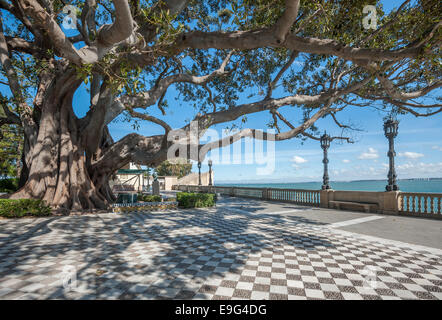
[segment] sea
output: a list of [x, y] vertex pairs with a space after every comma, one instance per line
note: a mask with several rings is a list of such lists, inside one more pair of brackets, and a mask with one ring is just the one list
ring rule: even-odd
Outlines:
[[[407, 192], [442, 193], [442, 178], [438, 179], [416, 179], [398, 180], [397, 184], [398, 184], [400, 191]], [[388, 181], [378, 180], [365, 180], [363, 181], [347, 181], [349, 182], [340, 181], [330, 182], [331, 188], [335, 190], [354, 191], [384, 191]], [[255, 183], [233, 184], [229, 183], [223, 184], [221, 183], [215, 185], [219, 186], [232, 186], [245, 187], [268, 188], [295, 189], [317, 190], [321, 189], [322, 183], [320, 182], [303, 182], [299, 183]]]

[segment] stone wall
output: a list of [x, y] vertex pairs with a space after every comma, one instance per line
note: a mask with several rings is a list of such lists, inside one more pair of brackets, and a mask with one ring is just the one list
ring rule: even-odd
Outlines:
[[[389, 214], [396, 214], [429, 218], [442, 219], [442, 193], [413, 193], [397, 191], [383, 192], [351, 191], [329, 190], [310, 190], [267, 188], [234, 187], [220, 186], [176, 185], [173, 189], [188, 192], [205, 192], [218, 193], [224, 195], [290, 203], [305, 206], [328, 208], [339, 206], [340, 209], [344, 209]], [[345, 203], [336, 203], [336, 201], [341, 202]]]
[[[183, 177], [177, 181], [176, 185], [192, 185], [197, 186], [199, 183], [198, 173], [190, 173], [190, 174], [184, 177]], [[202, 172], [201, 175], [201, 182], [203, 186], [208, 186], [209, 184], [209, 172]], [[214, 182], [214, 171], [212, 171], [212, 185]]]
[[379, 208], [379, 213], [398, 213], [399, 209], [399, 196], [400, 192], [379, 192], [357, 191], [349, 191], [327, 190], [321, 190], [321, 207], [328, 208], [332, 207], [329, 201], [339, 201], [359, 203], [370, 203], [377, 204]]

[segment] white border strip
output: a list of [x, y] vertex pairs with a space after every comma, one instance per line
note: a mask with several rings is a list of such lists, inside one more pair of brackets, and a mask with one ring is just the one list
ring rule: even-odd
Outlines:
[[432, 254], [442, 256], [442, 250], [437, 248], [429, 247], [421, 245], [412, 244], [400, 241], [382, 238], [379, 237], [366, 235], [337, 229], [329, 229], [334, 233], [339, 234], [343, 236], [348, 236], [368, 241], [381, 243], [382, 244], [397, 247], [401, 249], [405, 249], [417, 251], [426, 251]]
[[296, 209], [287, 211], [269, 212], [254, 212], [246, 210], [239, 209], [237, 208], [224, 207], [220, 209], [241, 213], [252, 214], [282, 214], [299, 212], [302, 210]]
[[358, 224], [371, 221], [386, 218], [382, 216], [369, 216], [367, 217], [354, 219], [338, 222], [327, 225], [327, 227], [331, 228], [335, 228], [347, 226], [351, 225]]
[[[393, 246], [401, 249], [405, 249], [412, 250], [420, 252], [425, 251], [432, 254], [437, 255], [442, 257], [442, 249], [435, 248], [421, 245], [412, 244], [400, 241], [371, 236], [358, 233], [335, 229], [337, 227], [351, 225], [381, 219], [386, 217], [383, 216], [371, 216], [363, 218], [354, 219], [322, 226], [320, 227], [327, 229], [333, 233], [368, 241], [372, 242], [376, 242], [385, 245]], [[234, 208], [222, 208], [220, 209], [241, 213], [253, 214], [254, 213], [246, 210]], [[296, 212], [300, 210], [290, 210], [292, 211], [270, 212], [264, 212], [261, 214], [272, 214], [285, 213]]]

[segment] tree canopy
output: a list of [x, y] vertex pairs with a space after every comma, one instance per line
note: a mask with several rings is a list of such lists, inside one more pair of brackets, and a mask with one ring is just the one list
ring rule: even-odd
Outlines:
[[[0, 61], [2, 65], [1, 85], [11, 92], [1, 103], [5, 114], [0, 125], [17, 124], [22, 128], [24, 135], [24, 186], [12, 197], [29, 197], [45, 199], [53, 205], [70, 209], [104, 207], [112, 198], [107, 181], [116, 170], [131, 161], [154, 167], [167, 159], [168, 150], [175, 141], [166, 138], [175, 130], [160, 116], [153, 116], [153, 108], [166, 116], [171, 105], [165, 97], [169, 87], [175, 87], [182, 105], [197, 109], [194, 120], [198, 122], [198, 139], [211, 127], [218, 124], [237, 125], [239, 120], [246, 124], [247, 116], [259, 112], [269, 113], [269, 126], [278, 129], [276, 134], [263, 133], [262, 128], [244, 128], [226, 138], [203, 145], [190, 139], [191, 124], [183, 122], [181, 129], [187, 136], [179, 142], [188, 145], [196, 144], [202, 152], [198, 155], [186, 154], [193, 160], [201, 160], [209, 150], [233, 143], [244, 137], [281, 140], [296, 138], [318, 139], [316, 121], [329, 116], [336, 124], [339, 134], [333, 139], [348, 139], [344, 132], [352, 128], [339, 120], [339, 112], [345, 109], [378, 107], [393, 112], [425, 117], [441, 112], [440, 97], [431, 95], [441, 87], [441, 2], [436, 0], [405, 1], [393, 11], [385, 13], [380, 1], [344, 0], [280, 0], [236, 1], [164, 0], [156, 1], [98, 0], [72, 1], [69, 8], [60, 0], [0, 0]], [[164, 134], [145, 137], [135, 132], [114, 142], [106, 126], [121, 114], [137, 125], [154, 125], [163, 128]], [[74, 115], [72, 104], [73, 96], [83, 82], [87, 85], [90, 97], [89, 113], [81, 119]], [[368, 3], [375, 6], [378, 20], [376, 29], [363, 28], [364, 8]], [[283, 114], [288, 109], [297, 111], [296, 117]], [[73, 27], [77, 30], [68, 30], [61, 26]]]
[[23, 134], [20, 130], [20, 128], [15, 125], [9, 125], [0, 127], [0, 176], [4, 178], [18, 177], [20, 175], [21, 163], [21, 158]]
[[168, 160], [164, 161], [160, 164], [160, 165], [155, 168], [156, 174], [159, 176], [176, 176], [179, 178], [183, 177], [191, 173], [192, 168], [192, 164], [188, 161], [180, 161], [170, 162]]

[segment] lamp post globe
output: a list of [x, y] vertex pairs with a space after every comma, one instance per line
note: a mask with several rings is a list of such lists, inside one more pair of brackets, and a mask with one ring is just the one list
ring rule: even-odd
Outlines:
[[330, 143], [331, 141], [330, 136], [326, 133], [325, 133], [321, 136], [320, 140], [321, 146], [323, 149], [328, 149], [330, 147]]
[[399, 123], [398, 121], [393, 119], [394, 118], [390, 118], [384, 122], [384, 131], [385, 135], [388, 139], [396, 137], [398, 133], [398, 129]]

